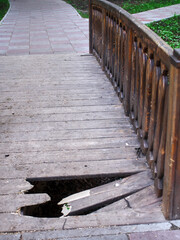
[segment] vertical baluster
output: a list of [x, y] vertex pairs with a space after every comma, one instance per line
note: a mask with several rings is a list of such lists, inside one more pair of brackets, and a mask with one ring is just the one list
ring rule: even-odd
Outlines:
[[130, 93], [131, 79], [132, 61], [132, 30], [128, 28], [126, 30], [127, 34], [126, 32], [125, 49], [125, 54], [124, 73], [124, 97], [123, 102], [125, 113], [128, 117], [130, 110]]
[[132, 45], [133, 45], [132, 48], [132, 63], [131, 67], [132, 65], [131, 78], [131, 82], [130, 99], [130, 118], [132, 123], [134, 123], [134, 112], [135, 96], [135, 91], [136, 75], [136, 60], [137, 44], [137, 39], [134, 35], [133, 37], [134, 39]]
[[162, 131], [161, 135], [160, 144], [158, 151], [157, 164], [156, 162], [157, 168], [157, 176], [155, 179], [154, 186], [155, 184], [155, 190], [158, 197], [162, 196], [163, 185], [164, 167], [165, 156], [166, 138], [167, 122], [168, 104], [168, 86], [166, 86], [165, 92], [164, 114], [163, 112], [163, 116]]
[[106, 45], [105, 52], [106, 56], [105, 60], [106, 58], [105, 70], [107, 73], [108, 67], [108, 58], [109, 50], [108, 52], [109, 44], [109, 20], [108, 13], [107, 11], [106, 18], [106, 32], [105, 47]]
[[167, 85], [167, 76], [164, 75], [164, 73], [162, 73], [159, 81], [158, 92], [158, 99], [157, 116], [157, 120], [156, 124], [154, 140], [153, 147], [153, 161], [156, 161], [157, 159], [158, 152], [159, 148], [161, 135], [162, 131], [162, 126], [163, 116], [164, 106], [165, 92]]
[[110, 16], [110, 47], [109, 51], [110, 49], [109, 54], [109, 58], [110, 56], [109, 61], [109, 78], [112, 79], [112, 61], [113, 47], [113, 22], [111, 14]]
[[147, 158], [148, 162], [150, 165], [151, 167], [153, 160], [153, 153], [152, 155], [153, 147], [154, 137], [155, 133], [156, 119], [157, 110], [158, 96], [158, 87], [159, 81], [161, 74], [161, 70], [159, 61], [155, 60], [156, 62], [156, 67], [154, 67], [153, 75], [152, 86], [152, 93], [151, 106], [152, 106], [151, 110], [150, 119], [148, 135], [148, 147]]
[[151, 107], [152, 89], [152, 82], [153, 76], [154, 64], [153, 53], [148, 54], [150, 55], [147, 61], [146, 76], [146, 84], [144, 102], [144, 108], [142, 122], [142, 135], [141, 148], [144, 154], [147, 152], [148, 146], [147, 142], [149, 127], [150, 117]]
[[117, 20], [115, 17], [114, 22], [114, 37], [115, 47], [114, 58], [113, 73], [113, 84], [115, 91], [117, 86], [116, 80], [117, 72], [117, 53], [118, 55], [117, 48], [118, 48], [117, 43]]
[[142, 54], [141, 52], [140, 63], [140, 74], [139, 91], [139, 96], [138, 113], [138, 135], [141, 140], [142, 138], [142, 121], [144, 106], [144, 98], [146, 83], [146, 72], [147, 56], [146, 49], [143, 49]]
[[141, 43], [140, 43], [137, 49], [136, 54], [136, 68], [135, 85], [135, 93], [134, 110], [134, 127], [137, 132], [138, 127], [139, 129], [138, 122], [138, 114], [139, 98], [139, 93], [140, 77], [140, 62], [142, 62], [142, 50]]
[[92, 53], [93, 51], [93, 35], [92, 37], [93, 33], [94, 26], [92, 18], [93, 12], [92, 4], [91, 0], [89, 0], [89, 52]]
[[105, 45], [105, 53], [104, 51], [105, 55], [105, 73], [107, 71], [108, 61], [108, 14], [106, 11], [105, 24], [105, 37], [104, 41]]
[[119, 41], [118, 46], [119, 44], [118, 53], [118, 64], [119, 62], [118, 67], [118, 72], [117, 87], [117, 91], [119, 97], [120, 95], [121, 79], [121, 61], [122, 47], [121, 49], [122, 43], [121, 45], [122, 37], [122, 22], [120, 22], [119, 25]]
[[108, 41], [107, 50], [108, 56], [107, 61], [108, 59], [107, 64], [107, 75], [109, 75], [110, 71], [110, 49], [111, 51], [110, 44], [110, 12], [108, 15]]
[[120, 93], [119, 97], [121, 101], [123, 101], [124, 95], [123, 96], [123, 91], [124, 75], [125, 59], [125, 50], [126, 34], [125, 27], [122, 28], [121, 41], [121, 59], [120, 63], [121, 67], [120, 78]]
[[106, 57], [106, 49], [105, 51], [106, 47], [106, 41], [105, 43], [106, 39], [106, 12], [104, 8], [102, 11], [102, 54], [101, 52], [102, 59], [102, 63], [101, 65], [103, 70], [105, 70], [106, 60], [105, 61]]
[[116, 20], [116, 30], [115, 34], [116, 32], [116, 36], [115, 51], [115, 63], [114, 70], [115, 74], [114, 79], [114, 86], [116, 91], [117, 91], [118, 81], [118, 76], [119, 72], [118, 74], [119, 57], [119, 22], [117, 18]]

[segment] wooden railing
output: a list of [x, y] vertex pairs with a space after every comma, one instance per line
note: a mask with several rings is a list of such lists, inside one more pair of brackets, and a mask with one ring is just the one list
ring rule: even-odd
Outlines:
[[111, 81], [118, 95], [124, 106], [125, 114], [129, 116], [134, 127], [138, 135], [141, 145], [141, 150], [146, 156], [154, 177], [155, 190], [158, 197], [163, 196], [163, 211], [166, 218], [173, 219], [180, 218], [180, 121], [180, 49], [173, 52], [172, 48], [153, 32], [131, 15], [118, 6], [104, 0], [90, 0], [89, 5], [89, 9], [90, 17], [89, 21], [90, 35], [90, 53], [95, 54], [103, 69]]

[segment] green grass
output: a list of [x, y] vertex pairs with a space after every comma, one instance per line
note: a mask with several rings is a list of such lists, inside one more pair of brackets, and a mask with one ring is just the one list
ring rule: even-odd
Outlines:
[[[108, 1], [116, 4], [123, 8], [131, 14], [140, 12], [154, 9], [171, 5], [178, 4], [180, 3], [180, 0], [110, 0]], [[79, 13], [82, 17], [88, 18], [88, 0], [65, 0], [65, 1], [73, 6]]]
[[[127, 11], [132, 14], [145, 11], [150, 10], [167, 6], [175, 4], [179, 4], [180, 2], [180, 0], [132, 0], [126, 0], [122, 1], [116, 0], [112, 0], [112, 1], [119, 5]], [[118, 2], [122, 2], [120, 3], [118, 4]]]
[[146, 25], [151, 29], [158, 35], [173, 48], [180, 48], [180, 23], [179, 25], [180, 19], [180, 15], [175, 16], [168, 19], [162, 20], [160, 21], [147, 24]]
[[73, 6], [81, 16], [81, 17], [85, 18], [89, 18], [88, 9], [89, 4], [88, 6], [88, 0], [63, 0]]
[[0, 21], [2, 19], [8, 10], [10, 5], [9, 6], [9, 1], [7, 0], [0, 0]]

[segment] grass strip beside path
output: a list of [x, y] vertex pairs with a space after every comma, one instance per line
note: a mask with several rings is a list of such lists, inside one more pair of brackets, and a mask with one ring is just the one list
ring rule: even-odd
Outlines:
[[[123, 8], [127, 11], [132, 14], [146, 11], [151, 10], [158, 8], [164, 7], [180, 3], [180, 0], [123, 0], [125, 1], [117, 0], [110, 0], [113, 2], [119, 5]], [[122, 2], [119, 4], [118, 3], [118, 2]]]
[[[135, 13], [141, 12], [158, 8], [163, 7], [164, 7], [180, 3], [180, 0], [110, 0], [108, 1], [118, 5], [127, 11], [132, 14]], [[84, 17], [88, 18], [88, 6], [89, 0], [65, 0], [66, 2], [70, 4], [75, 8], [76, 8], [79, 13], [82, 17]]]
[[180, 15], [175, 16], [170, 18], [155, 22], [154, 22], [147, 24], [146, 25], [158, 35], [173, 48], [180, 48]]
[[0, 22], [4, 16], [7, 12], [9, 8], [10, 5], [8, 0], [0, 0]]

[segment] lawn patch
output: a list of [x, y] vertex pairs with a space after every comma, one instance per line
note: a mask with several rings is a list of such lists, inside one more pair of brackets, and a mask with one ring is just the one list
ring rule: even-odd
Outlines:
[[0, 0], [0, 21], [2, 19], [8, 10], [10, 5], [8, 0]]
[[168, 19], [163, 20], [147, 24], [146, 25], [151, 29], [158, 35], [173, 48], [180, 48], [180, 24], [179, 26], [180, 19], [180, 15], [175, 16]]
[[[127, 11], [132, 14], [135, 13], [141, 12], [154, 9], [171, 5], [178, 4], [180, 3], [180, 0], [110, 0], [108, 1], [118, 5]], [[82, 17], [84, 17], [88, 18], [88, 12], [89, 0], [65, 0], [66, 2], [70, 4], [75, 8], [76, 8]]]

